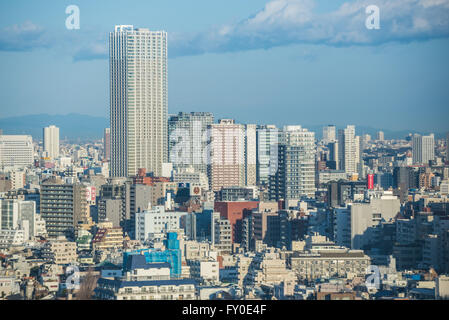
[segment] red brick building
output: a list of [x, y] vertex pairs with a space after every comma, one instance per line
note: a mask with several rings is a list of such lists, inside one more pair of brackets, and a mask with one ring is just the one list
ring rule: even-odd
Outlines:
[[227, 219], [231, 223], [232, 239], [232, 243], [241, 243], [242, 229], [242, 220], [248, 216], [251, 213], [252, 209], [257, 209], [258, 207], [259, 201], [224, 201], [222, 202], [215, 202], [214, 209], [216, 212], [220, 212], [220, 216]]

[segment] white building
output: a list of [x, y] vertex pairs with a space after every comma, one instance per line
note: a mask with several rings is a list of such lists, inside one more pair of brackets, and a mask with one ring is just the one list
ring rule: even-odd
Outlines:
[[0, 229], [0, 250], [6, 250], [14, 246], [22, 245], [25, 241], [26, 240], [25, 235], [25, 231], [20, 229]]
[[294, 199], [299, 200], [302, 196], [314, 197], [315, 193], [315, 156], [316, 152], [315, 143], [315, 134], [300, 126], [285, 126], [279, 140], [277, 169], [274, 175], [270, 175], [269, 190], [269, 194], [270, 200], [275, 200], [277, 201], [281, 199], [290, 200]]
[[167, 34], [163, 31], [152, 31], [148, 29], [136, 28], [130, 25], [119, 25], [109, 34], [110, 72], [110, 92], [111, 156], [111, 176], [119, 177], [132, 176], [136, 175], [139, 168], [144, 168], [149, 172], [153, 172], [156, 176], [160, 176], [162, 172], [162, 164], [168, 162], [167, 111], [168, 107], [167, 80]]
[[[270, 174], [274, 174], [274, 172], [277, 168], [277, 156], [278, 148], [279, 132], [278, 128], [274, 125], [265, 125], [258, 127], [256, 132], [257, 154], [257, 182], [260, 184], [268, 184]], [[272, 173], [270, 169], [274, 171]]]
[[219, 262], [214, 259], [204, 259], [200, 260], [193, 260], [189, 261], [190, 271], [192, 277], [196, 280], [200, 282], [210, 282], [215, 283], [219, 282]]
[[55, 159], [59, 157], [59, 128], [53, 125], [44, 128], [43, 131], [43, 144], [44, 152], [46, 157], [50, 157], [51, 159]]
[[339, 168], [344, 171], [348, 174], [357, 174], [358, 170], [359, 148], [357, 145], [357, 142], [355, 134], [355, 125], [349, 125], [344, 129], [338, 130], [338, 144], [339, 142], [338, 150]]
[[180, 228], [180, 221], [181, 217], [187, 214], [187, 212], [171, 211], [166, 211], [164, 206], [156, 206], [149, 210], [144, 211], [136, 213], [135, 232], [136, 236], [136, 240], [143, 242], [153, 237], [153, 235], [164, 233], [170, 231], [176, 230]]
[[422, 136], [418, 134], [414, 134], [412, 140], [412, 158], [414, 164], [428, 164], [429, 161], [435, 159], [435, 147], [434, 136], [435, 135], [431, 134], [427, 136]]
[[335, 213], [334, 233], [336, 244], [340, 246], [344, 246], [353, 249], [361, 249], [372, 241], [377, 240], [378, 228], [382, 222], [387, 222], [393, 220], [400, 210], [400, 202], [398, 198], [392, 195], [392, 192], [385, 191], [384, 195], [372, 198], [368, 201], [351, 203], [345, 208], [336, 208]]
[[335, 125], [330, 125], [323, 127], [323, 139], [322, 139], [325, 144], [336, 141], [336, 129]]
[[0, 135], [0, 167], [26, 167], [32, 165], [34, 160], [34, 152], [33, 148], [32, 137], [27, 135]]

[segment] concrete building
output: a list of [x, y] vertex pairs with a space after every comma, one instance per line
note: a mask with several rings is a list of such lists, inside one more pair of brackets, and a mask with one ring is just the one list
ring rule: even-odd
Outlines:
[[325, 145], [326, 144], [333, 142], [337, 140], [336, 131], [336, 126], [334, 125], [328, 125], [324, 127], [323, 128], [323, 137], [322, 139]]
[[253, 201], [259, 199], [259, 192], [258, 188], [254, 186], [242, 187], [234, 186], [236, 187], [227, 187], [222, 189], [216, 193], [216, 201]]
[[123, 232], [122, 228], [118, 227], [112, 227], [112, 223], [109, 223], [109, 226], [98, 229], [95, 235], [92, 240], [92, 247], [94, 251], [101, 250], [105, 251], [110, 250], [122, 249], [124, 241]]
[[[24, 241], [33, 240], [35, 236], [45, 235], [45, 224], [41, 219], [40, 215], [36, 214], [36, 203], [33, 201], [28, 201], [13, 199], [0, 199], [0, 230], [7, 231], [19, 230], [23, 231], [23, 239]], [[5, 238], [7, 234], [10, 236], [15, 236], [9, 240], [16, 239], [14, 242], [18, 242], [17, 237], [21, 235], [22, 233], [3, 233]]]
[[214, 124], [210, 125], [211, 151], [211, 155], [208, 172], [211, 187], [213, 191], [219, 191], [222, 187], [241, 186], [245, 186], [245, 129], [244, 125], [236, 124], [234, 120], [230, 119], [221, 119], [218, 124]]
[[279, 132], [278, 128], [274, 125], [266, 125], [262, 126], [258, 126], [256, 130], [256, 134], [257, 170], [257, 185], [267, 185], [269, 181], [269, 176], [275, 173], [277, 169], [277, 164], [278, 158], [277, 151], [278, 153]]
[[212, 243], [213, 243], [213, 249], [217, 250], [220, 255], [224, 254], [228, 254], [232, 253], [232, 228], [230, 222], [225, 218], [221, 217], [217, 217], [214, 221], [214, 226], [213, 235], [214, 235]]
[[435, 289], [436, 297], [437, 299], [441, 299], [448, 300], [449, 298], [449, 276], [445, 275], [440, 275], [436, 280], [436, 285]]
[[412, 154], [413, 164], [424, 164], [428, 165], [429, 161], [435, 159], [435, 147], [434, 136], [435, 135], [431, 134], [427, 136], [423, 136], [418, 134], [414, 134], [412, 140]]
[[219, 283], [219, 263], [216, 259], [208, 258], [204, 258], [200, 259], [190, 260], [188, 263], [190, 267], [190, 272], [193, 279], [201, 283]]
[[255, 186], [257, 183], [257, 133], [256, 135], [257, 129], [257, 125], [253, 124], [246, 124], [245, 127], [245, 186]]
[[44, 128], [43, 131], [43, 144], [44, 156], [53, 159], [55, 159], [59, 157], [59, 140], [60, 136], [59, 132], [59, 128], [53, 125]]
[[128, 177], [136, 175], [139, 168], [143, 168], [157, 176], [162, 175], [162, 164], [168, 162], [168, 151], [167, 112], [168, 107], [167, 78], [167, 34], [163, 31], [152, 31], [142, 28], [135, 28], [129, 25], [118, 25], [109, 35], [110, 97], [111, 160], [111, 177]]
[[335, 211], [334, 234], [334, 238], [338, 246], [344, 246], [353, 249], [361, 249], [378, 240], [381, 223], [390, 221], [396, 217], [400, 210], [400, 202], [398, 198], [393, 196], [391, 192], [386, 192], [379, 197], [374, 197], [364, 202], [355, 202], [349, 205], [345, 208], [337, 208]]
[[186, 215], [188, 212], [172, 211], [166, 211], [164, 206], [154, 206], [152, 209], [141, 212], [136, 213], [136, 230], [135, 228], [136, 239], [144, 242], [149, 239], [152, 239], [155, 235], [167, 232], [176, 230], [180, 228], [180, 221], [181, 217]]
[[27, 135], [0, 135], [0, 167], [27, 167], [33, 164], [34, 159], [34, 155], [32, 137]]
[[355, 133], [355, 125], [349, 125], [344, 129], [338, 130], [338, 149], [339, 169], [344, 170], [348, 174], [358, 174], [358, 164], [357, 160], [358, 158], [357, 145]]
[[352, 250], [337, 245], [321, 236], [313, 236], [306, 239], [302, 246], [303, 249], [299, 251], [294, 251], [290, 259], [291, 268], [299, 278], [304, 279], [313, 280], [323, 278], [327, 279], [335, 277], [344, 278], [364, 277], [367, 269], [370, 264], [370, 258], [361, 250]]
[[89, 209], [87, 205], [86, 192], [86, 187], [80, 184], [71, 184], [65, 183], [60, 179], [55, 179], [51, 178], [43, 182], [41, 186], [40, 201], [40, 210], [42, 218], [45, 220], [47, 232], [49, 237], [56, 237], [62, 235], [72, 238], [74, 237], [74, 231], [79, 222], [85, 221], [89, 221]]
[[289, 288], [286, 295], [293, 295], [294, 288], [297, 278], [294, 272], [290, 269], [288, 269], [285, 259], [281, 258], [279, 253], [273, 250], [269, 250], [256, 253], [249, 266], [247, 274], [243, 281], [244, 285], [253, 286], [267, 285], [271, 286], [283, 283]]
[[282, 199], [285, 200], [295, 199], [299, 200], [303, 197], [314, 197], [315, 193], [315, 138], [314, 133], [302, 128], [299, 126], [286, 126], [280, 137], [280, 143], [278, 146], [278, 162], [276, 174], [270, 176], [269, 185], [269, 199], [277, 201]]
[[214, 123], [214, 117], [212, 113], [206, 112], [191, 112], [189, 113], [181, 112], [176, 115], [170, 116], [168, 120], [169, 148], [169, 160], [173, 165], [175, 170], [183, 169], [191, 167], [198, 173], [207, 174], [207, 159], [206, 154], [208, 141], [207, 136], [208, 127]]
[[97, 299], [104, 300], [196, 300], [196, 282], [191, 279], [156, 280], [144, 281], [135, 281], [115, 280], [102, 278], [98, 280], [97, 285], [98, 286], [95, 290], [95, 295]]
[[242, 223], [244, 218], [251, 213], [251, 210], [257, 208], [260, 202], [256, 201], [225, 201], [221, 202], [217, 201], [214, 204], [214, 209], [216, 212], [220, 212], [220, 216], [228, 221], [231, 227], [232, 237], [231, 239], [232, 243], [241, 243], [242, 227]]
[[57, 239], [48, 241], [45, 245], [42, 253], [42, 257], [47, 261], [59, 265], [65, 265], [75, 263], [77, 260], [77, 253], [76, 248], [77, 250], [76, 242], [71, 242], [67, 241], [64, 237], [58, 237]]

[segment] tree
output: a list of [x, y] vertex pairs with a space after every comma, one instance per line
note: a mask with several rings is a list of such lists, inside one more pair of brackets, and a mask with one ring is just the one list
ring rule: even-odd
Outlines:
[[97, 282], [98, 278], [97, 277], [93, 272], [92, 268], [90, 268], [87, 273], [80, 285], [80, 289], [76, 295], [76, 300], [91, 300], [93, 296], [94, 290], [96, 287]]

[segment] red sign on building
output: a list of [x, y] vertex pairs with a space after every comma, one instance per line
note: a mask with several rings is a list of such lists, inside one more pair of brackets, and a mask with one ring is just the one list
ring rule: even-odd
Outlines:
[[367, 188], [370, 190], [374, 189], [374, 174], [368, 174], [367, 177]]

